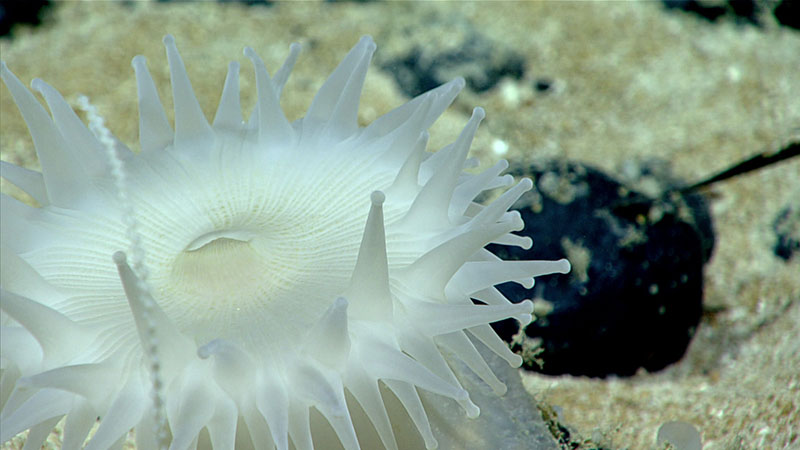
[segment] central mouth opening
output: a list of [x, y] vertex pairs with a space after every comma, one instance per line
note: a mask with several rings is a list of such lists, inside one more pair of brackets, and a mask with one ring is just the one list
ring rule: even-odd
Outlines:
[[233, 237], [229, 234], [214, 233], [205, 235], [195, 241], [180, 254], [173, 269], [173, 273], [189, 292], [194, 291], [198, 293], [200, 298], [218, 299], [222, 297], [240, 297], [242, 292], [264, 284], [262, 280], [265, 275], [265, 262], [254, 248], [251, 241], [242, 235]]
[[219, 230], [210, 232], [202, 235], [191, 242], [186, 246], [185, 251], [190, 252], [197, 251], [208, 245], [215, 243], [217, 241], [221, 241], [217, 244], [224, 245], [225, 241], [237, 241], [245, 243], [250, 242], [256, 234], [251, 231], [241, 229], [225, 230]]
[[319, 274], [313, 263], [315, 256], [313, 251], [304, 250], [303, 242], [288, 236], [275, 236], [278, 231], [272, 228], [270, 233], [256, 233], [246, 230], [225, 230], [208, 232], [194, 239], [170, 261], [168, 278], [155, 288], [165, 310], [181, 331], [203, 343], [218, 338], [230, 339], [249, 348], [262, 348], [267, 342], [276, 343], [292, 342], [297, 332], [309, 326], [328, 305], [335, 292], [327, 293], [330, 283], [330, 275], [326, 272]]
[[[170, 258], [154, 259], [151, 282], [154, 293], [165, 312], [175, 323], [178, 329], [200, 344], [219, 338], [228, 339], [250, 348], [260, 348], [266, 345], [294, 345], [298, 331], [310, 327], [348, 285], [354, 261], [341, 257], [357, 250], [350, 235], [342, 232], [337, 225], [326, 229], [306, 228], [295, 222], [280, 221], [271, 216], [267, 219], [247, 217], [236, 226], [211, 228], [189, 236]], [[361, 234], [362, 230], [350, 234]]]
[[165, 307], [181, 329], [188, 334], [204, 338], [221, 333], [228, 337], [237, 331], [230, 328], [244, 328], [256, 311], [268, 309], [271, 303], [280, 303], [280, 289], [276, 289], [275, 268], [264, 247], [264, 240], [245, 230], [223, 230], [206, 233], [195, 239], [178, 254], [172, 262], [169, 279], [163, 286], [164, 291]]

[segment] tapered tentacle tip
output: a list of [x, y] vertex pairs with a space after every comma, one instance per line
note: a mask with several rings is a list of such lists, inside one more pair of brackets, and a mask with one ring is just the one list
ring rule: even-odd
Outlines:
[[365, 35], [360, 38], [358, 45], [363, 46], [372, 51], [376, 49], [376, 45], [373, 39], [370, 35]]
[[467, 393], [467, 398], [459, 402], [464, 409], [467, 417], [472, 419], [477, 418], [480, 414], [480, 408], [472, 402]]
[[486, 117], [485, 109], [481, 107], [476, 107], [473, 109], [472, 118], [474, 120], [482, 120]]
[[175, 45], [175, 39], [173, 35], [169, 34], [166, 34], [162, 40], [162, 41], [164, 45], [169, 46]]
[[10, 89], [15, 80], [19, 83], [19, 81], [4, 61], [0, 61], [0, 78], [9, 88]]
[[557, 266], [558, 270], [556, 270], [557, 273], [561, 273], [564, 274], [569, 273], [571, 269], [571, 265], [567, 259], [561, 259], [555, 262]]
[[251, 59], [258, 57], [255, 51], [252, 47], [249, 46], [245, 46], [243, 50], [243, 55], [248, 58]]
[[340, 296], [335, 299], [332, 305], [331, 309], [337, 310], [342, 309], [347, 307], [349, 303], [347, 299], [344, 297]]
[[45, 82], [42, 79], [38, 78], [34, 78], [31, 82], [31, 89], [34, 89], [33, 90], [41, 93], [45, 86]]
[[438, 449], [438, 441], [437, 441], [431, 437], [430, 439], [426, 437], [425, 440], [425, 444], [426, 450], [433, 450]]
[[146, 58], [142, 55], [137, 55], [133, 57], [131, 61], [131, 65], [134, 69], [135, 70], [142, 67], [146, 65]]
[[372, 192], [370, 197], [371, 203], [377, 206], [379, 206], [383, 204], [385, 200], [385, 194], [381, 191], [376, 190]]
[[516, 305], [519, 309], [519, 313], [514, 317], [523, 327], [529, 324], [533, 321], [534, 317], [533, 313], [534, 309], [534, 304], [531, 300], [527, 299]]
[[112, 256], [112, 258], [114, 262], [117, 266], [121, 266], [127, 263], [127, 257], [124, 251], [116, 251]]
[[515, 210], [509, 212], [511, 218], [510, 220], [513, 225], [511, 231], [520, 231], [524, 229], [525, 224], [519, 212]]
[[226, 345], [231, 345], [224, 340], [220, 338], [216, 338], [203, 345], [198, 347], [196, 352], [198, 357], [202, 359], [207, 359], [211, 356], [220, 352], [220, 351], [224, 351]]

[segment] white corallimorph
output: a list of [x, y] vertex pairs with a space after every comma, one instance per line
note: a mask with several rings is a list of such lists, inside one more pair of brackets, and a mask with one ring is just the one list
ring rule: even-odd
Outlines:
[[[428, 128], [450, 104], [465, 82], [460, 78], [419, 96], [362, 128], [357, 123], [359, 97], [375, 43], [363, 37], [322, 85], [304, 118], [289, 122], [278, 101], [301, 47], [292, 45], [286, 63], [271, 77], [254, 50], [244, 49], [256, 73], [258, 102], [246, 121], [239, 106], [238, 63], [231, 63], [215, 118], [209, 125], [195, 97], [173, 38], [165, 37], [174, 101], [174, 131], [167, 118], [142, 56], [133, 58], [139, 94], [141, 152], [134, 153], [93, 122], [90, 132], [56, 90], [37, 78], [31, 86], [45, 98], [50, 115], [3, 63], [0, 73], [29, 127], [42, 169], [41, 173], [3, 162], [1, 175], [31, 195], [41, 207], [31, 207], [2, 195], [2, 358], [0, 443], [30, 428], [27, 447], [36, 448], [65, 415], [63, 449], [80, 449], [98, 416], [101, 420], [88, 449], [120, 448], [128, 430], [135, 427], [138, 448], [155, 448], [167, 440], [173, 450], [211, 445], [215, 448], [374, 448], [369, 435], [391, 450], [409, 439], [399, 425], [407, 422], [425, 448], [437, 447], [436, 431], [445, 427], [429, 417], [419, 395], [423, 390], [458, 402], [468, 418], [480, 413], [452, 368], [465, 365], [499, 396], [507, 390], [475, 347], [484, 346], [516, 367], [522, 362], [488, 326], [506, 317], [529, 323], [533, 307], [530, 300], [511, 305], [493, 286], [511, 280], [530, 287], [535, 276], [570, 270], [567, 261], [503, 261], [482, 247], [491, 242], [529, 248], [531, 241], [511, 233], [524, 227], [519, 213], [507, 210], [532, 184], [525, 178], [485, 207], [473, 201], [480, 192], [511, 185], [504, 161], [477, 175], [463, 172], [472, 138], [485, 112], [478, 107], [455, 142], [432, 154], [426, 150]], [[169, 435], [157, 437], [161, 401]]]

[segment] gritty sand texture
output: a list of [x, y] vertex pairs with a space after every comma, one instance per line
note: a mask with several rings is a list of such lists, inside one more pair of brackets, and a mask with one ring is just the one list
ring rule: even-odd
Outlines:
[[[300, 117], [326, 76], [362, 34], [371, 34], [378, 44], [377, 63], [414, 48], [453, 48], [468, 35], [480, 34], [504, 51], [510, 49], [524, 57], [527, 72], [521, 80], [507, 80], [481, 95], [465, 91], [431, 131], [431, 149], [452, 141], [476, 104], [485, 107], [488, 115], [472, 149], [484, 166], [501, 156], [518, 162], [558, 157], [580, 160], [616, 174], [625, 161], [667, 160], [677, 178], [695, 181], [758, 152], [777, 149], [800, 134], [800, 33], [768, 23], [761, 28], [725, 22], [713, 24], [682, 13], [666, 13], [658, 3], [591, 2], [529, 3], [502, 2], [361, 4], [281, 3], [268, 8], [196, 3], [185, 4], [70, 2], [57, 5], [46, 27], [18, 29], [14, 41], [0, 40], [1, 57], [25, 83], [38, 76], [59, 89], [73, 106], [79, 93], [88, 95], [115, 135], [138, 150], [135, 79], [129, 62], [134, 55], [145, 54], [165, 106], [171, 104], [169, 77], [161, 39], [166, 32], [174, 34], [206, 116], [213, 116], [229, 60], [242, 62], [242, 90], [255, 92], [249, 61], [240, 54], [244, 44], [254, 47], [273, 71], [282, 62], [290, 42], [302, 42], [304, 49], [282, 101], [290, 119]], [[653, 449], [658, 426], [673, 419], [689, 422], [701, 432], [706, 449], [765, 449], [800, 448], [800, 324], [800, 256], [785, 262], [771, 252], [776, 238], [772, 226], [780, 210], [800, 198], [800, 163], [797, 159], [715, 185], [708, 191], [718, 244], [705, 272], [706, 313], [687, 356], [680, 363], [660, 373], [605, 380], [525, 375], [523, 380], [533, 397], [558, 407], [560, 419], [577, 436], [608, 448]], [[2, 159], [33, 168], [37, 166], [30, 137], [6, 89], [0, 87], [0, 152]], [[363, 124], [407, 100], [388, 73], [374, 69], [368, 75], [360, 113]], [[537, 93], [532, 85], [540, 77], [555, 81], [553, 92]], [[248, 112], [255, 96], [244, 96], [243, 105]], [[22, 448], [20, 438], [2, 448]], [[17, 192], [3, 181], [3, 192]]]

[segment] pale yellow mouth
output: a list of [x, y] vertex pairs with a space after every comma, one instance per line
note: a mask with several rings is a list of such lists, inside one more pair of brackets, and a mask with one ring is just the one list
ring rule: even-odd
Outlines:
[[[270, 290], [268, 286], [264, 286], [265, 274], [270, 272], [268, 265], [263, 262], [250, 240], [245, 241], [223, 237], [219, 237], [208, 242], [197, 248], [181, 252], [176, 259], [171, 274], [177, 284], [202, 293], [206, 299], [205, 306], [211, 309], [223, 309], [234, 305], [227, 304], [235, 299], [238, 303], [243, 298], [259, 299], [267, 297]], [[233, 286], [237, 295], [231, 295]]]
[[[211, 337], [239, 338], [257, 347], [265, 341], [279, 342], [292, 339], [290, 329], [300, 329], [311, 324], [326, 307], [313, 308], [306, 302], [329, 301], [332, 286], [320, 286], [313, 272], [315, 267], [313, 255], [305, 252], [288, 253], [294, 243], [286, 239], [275, 240], [269, 236], [259, 236], [242, 230], [209, 233], [196, 240], [172, 260], [165, 283], [160, 285], [162, 306], [183, 332], [200, 342]], [[259, 325], [265, 318], [282, 319], [268, 329]], [[300, 304], [307, 308], [305, 314], [295, 315]], [[342, 287], [345, 281], [344, 272], [337, 284]], [[302, 302], [292, 301], [303, 298]]]

